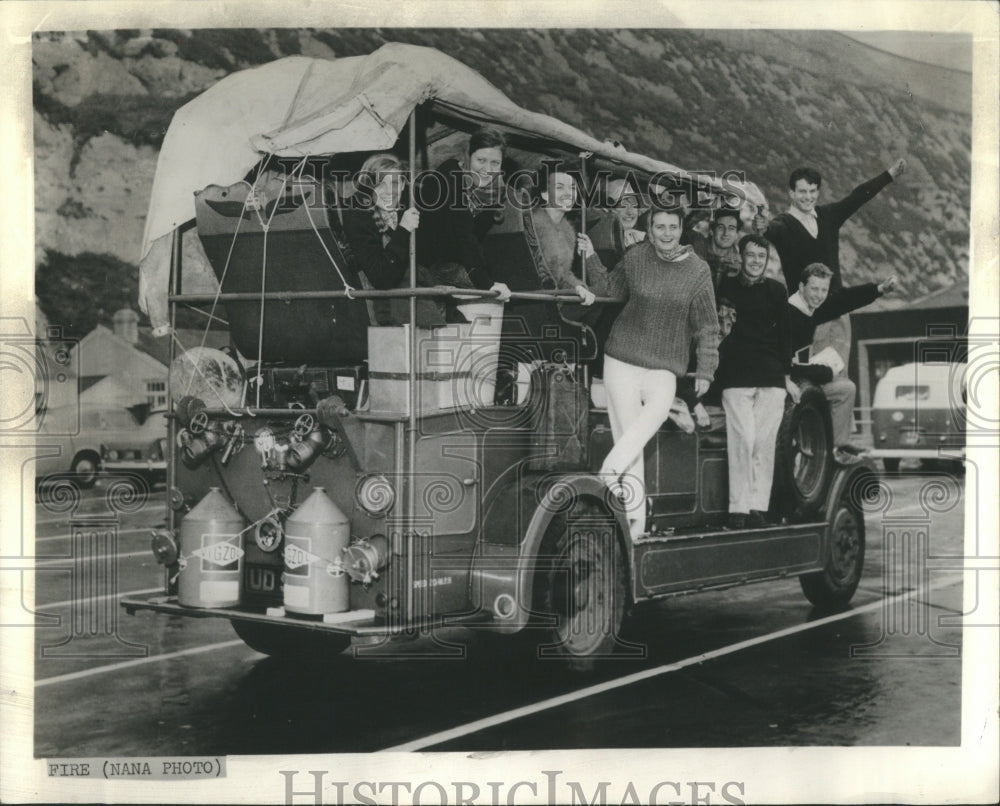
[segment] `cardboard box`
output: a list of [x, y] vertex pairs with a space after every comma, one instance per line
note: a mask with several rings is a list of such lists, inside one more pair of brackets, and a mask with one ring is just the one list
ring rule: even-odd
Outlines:
[[[416, 409], [422, 413], [457, 408], [479, 408], [493, 405], [495, 383], [502, 325], [502, 303], [470, 303], [459, 307], [470, 321], [466, 323], [445, 325], [431, 330], [417, 328]], [[409, 325], [390, 327], [369, 327], [368, 332], [369, 356], [370, 410], [409, 413], [409, 372], [410, 368], [408, 342]]]

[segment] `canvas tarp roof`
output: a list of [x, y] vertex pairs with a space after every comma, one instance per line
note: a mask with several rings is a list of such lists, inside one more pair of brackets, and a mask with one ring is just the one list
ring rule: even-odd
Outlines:
[[[167, 325], [166, 302], [169, 273], [170, 237], [175, 229], [194, 217], [194, 193], [210, 184], [229, 185], [241, 180], [265, 154], [294, 157], [389, 149], [395, 144], [413, 108], [428, 100], [441, 110], [465, 120], [498, 124], [504, 128], [593, 153], [617, 164], [653, 174], [664, 171], [687, 177], [687, 173], [672, 165], [608, 144], [551, 117], [522, 109], [471, 68], [434, 49], [390, 42], [369, 55], [329, 60], [292, 56], [229, 75], [176, 112], [160, 150], [143, 240], [140, 267], [140, 304], [159, 333]], [[185, 238], [185, 257], [198, 257], [196, 238]], [[190, 262], [185, 269], [185, 292], [199, 291], [188, 283]], [[214, 277], [201, 279], [210, 286]]]

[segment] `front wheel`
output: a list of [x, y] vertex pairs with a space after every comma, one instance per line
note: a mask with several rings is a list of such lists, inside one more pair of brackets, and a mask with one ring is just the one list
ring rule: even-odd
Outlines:
[[350, 645], [350, 637], [323, 631], [306, 629], [273, 624], [233, 619], [231, 623], [236, 634], [251, 648], [260, 653], [285, 660], [300, 660], [304, 662], [336, 656]]
[[566, 657], [575, 668], [589, 668], [593, 658], [612, 654], [620, 641], [619, 634], [624, 617], [627, 595], [625, 565], [613, 522], [610, 517], [597, 522], [556, 519], [544, 544], [550, 548], [549, 556], [540, 556], [539, 561], [545, 565], [536, 580], [538, 611], [543, 618], [555, 619], [549, 631], [551, 643], [542, 648], [542, 654], [550, 653]]
[[100, 468], [100, 457], [92, 451], [83, 451], [75, 457], [70, 470], [75, 484], [82, 490], [88, 490], [95, 486]]
[[859, 584], [863, 570], [865, 553], [865, 526], [862, 512], [850, 499], [849, 493], [846, 489], [837, 506], [828, 528], [825, 565], [821, 571], [799, 576], [802, 589], [807, 599], [816, 606], [822, 608], [832, 608], [846, 605], [852, 598]]

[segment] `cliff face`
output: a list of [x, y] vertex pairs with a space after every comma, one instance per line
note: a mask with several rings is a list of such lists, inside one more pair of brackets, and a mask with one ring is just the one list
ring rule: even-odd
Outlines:
[[[894, 305], [968, 279], [971, 77], [875, 52], [833, 33], [563, 30], [231, 30], [140, 30], [37, 35], [33, 46], [36, 246], [40, 306], [53, 321], [70, 321], [65, 310], [80, 303], [50, 290], [66, 286], [48, 273], [103, 268], [104, 275], [132, 272], [120, 285], [132, 287], [158, 149], [175, 109], [232, 71], [296, 53], [327, 58], [367, 53], [389, 40], [437, 47], [478, 70], [520, 105], [553, 115], [594, 134], [691, 169], [742, 170], [766, 192], [774, 213], [788, 205], [785, 182], [790, 167], [812, 163], [824, 173], [823, 199], [835, 200], [903, 155], [909, 160], [906, 176], [864, 208], [842, 231], [842, 264], [848, 284], [894, 271], [902, 277], [903, 291]], [[74, 327], [88, 326], [76, 314]]]

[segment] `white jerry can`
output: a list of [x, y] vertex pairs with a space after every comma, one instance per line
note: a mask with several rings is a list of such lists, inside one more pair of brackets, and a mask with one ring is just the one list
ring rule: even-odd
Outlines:
[[284, 606], [286, 611], [309, 615], [318, 615], [349, 610], [350, 582], [341, 565], [341, 552], [350, 543], [349, 519], [325, 493], [324, 488], [318, 487], [285, 522], [284, 575]]
[[178, 603], [184, 606], [206, 608], [235, 606], [239, 604], [244, 552], [243, 543], [244, 520], [217, 487], [213, 487], [184, 518], [180, 525], [179, 540]]

